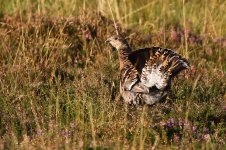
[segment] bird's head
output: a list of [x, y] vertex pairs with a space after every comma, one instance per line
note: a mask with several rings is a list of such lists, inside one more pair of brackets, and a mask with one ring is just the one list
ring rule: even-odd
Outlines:
[[110, 45], [114, 47], [118, 50], [121, 48], [126, 47], [124, 46], [128, 46], [128, 44], [126, 40], [120, 36], [119, 35], [115, 35], [111, 37], [106, 40], [105, 42], [110, 44]]

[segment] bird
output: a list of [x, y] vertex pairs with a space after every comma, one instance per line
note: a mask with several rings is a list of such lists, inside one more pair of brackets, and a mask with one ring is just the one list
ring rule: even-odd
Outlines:
[[119, 35], [113, 35], [105, 41], [117, 50], [119, 58], [120, 80], [120, 93], [125, 102], [129, 104], [136, 105], [143, 104], [152, 105], [166, 98], [169, 92], [171, 85], [172, 78], [179, 74], [182, 70], [189, 69], [190, 66], [188, 60], [183, 57], [174, 51], [173, 50], [159, 47], [152, 47], [144, 48], [133, 51], [129, 45], [126, 39]]

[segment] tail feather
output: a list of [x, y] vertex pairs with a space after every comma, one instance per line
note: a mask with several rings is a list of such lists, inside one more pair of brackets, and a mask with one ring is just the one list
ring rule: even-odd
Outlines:
[[189, 69], [189, 65], [187, 61], [185, 59], [181, 58], [182, 59], [179, 59], [177, 63], [176, 62], [174, 66], [172, 66], [171, 73], [172, 74], [171, 77], [173, 77], [180, 73], [181, 71], [185, 69]]
[[142, 71], [141, 78], [141, 82], [148, 87], [152, 87], [155, 86], [159, 89], [163, 89], [169, 86], [171, 81], [171, 78], [175, 76], [183, 70], [189, 68], [189, 64], [187, 60], [171, 50], [167, 49], [163, 49], [159, 48], [149, 60], [149, 61], [146, 62], [145, 66]]

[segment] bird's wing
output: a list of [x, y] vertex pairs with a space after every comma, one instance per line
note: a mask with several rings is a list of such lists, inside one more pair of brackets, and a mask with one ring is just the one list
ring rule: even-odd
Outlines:
[[140, 83], [139, 73], [138, 72], [134, 66], [132, 65], [134, 64], [129, 64], [125, 66], [124, 66], [121, 71], [120, 78], [121, 86], [125, 89], [123, 90], [129, 91], [127, 90], [137, 93], [149, 93], [149, 88], [144, 85]]
[[146, 62], [154, 55], [156, 50], [158, 49], [154, 47], [150, 47], [152, 48], [147, 48], [139, 49], [135, 51], [134, 51], [129, 55], [129, 59], [132, 63], [136, 69], [139, 73], [140, 74], [142, 73], [142, 69], [144, 68]]
[[129, 58], [132, 63], [138, 72], [139, 72], [140, 78], [141, 83], [147, 87], [151, 88], [151, 87], [155, 86], [159, 89], [164, 89], [169, 86], [172, 77], [173, 77], [183, 70], [189, 68], [189, 64], [187, 60], [175, 52], [169, 49], [165, 49], [158, 47], [150, 47], [152, 48], [148, 48], [140, 49], [131, 53], [129, 56]]

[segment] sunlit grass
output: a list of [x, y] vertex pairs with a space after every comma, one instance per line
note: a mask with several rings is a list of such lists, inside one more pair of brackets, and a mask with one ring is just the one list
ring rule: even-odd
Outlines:
[[[12, 0], [8, 1], [0, 0], [0, 107], [0, 149], [86, 149], [90, 148], [95, 149], [101, 148], [118, 149], [177, 149], [222, 149], [225, 145], [225, 131], [226, 105], [225, 98], [226, 82], [225, 78], [226, 62], [226, 56], [224, 52], [226, 48], [226, 11], [226, 2], [214, 0], [208, 1], [184, 1], [179, 0], [171, 1], [127, 0], [117, 1], [109, 0], [112, 11], [118, 25], [126, 35], [132, 34], [129, 41], [133, 48], [139, 48], [147, 46], [159, 46], [173, 49], [188, 58], [191, 65], [191, 69], [181, 74], [173, 83], [171, 92], [167, 100], [152, 107], [144, 106], [135, 107], [124, 104], [120, 98], [119, 91], [118, 53], [103, 42], [115, 32], [112, 20], [112, 15], [107, 0], [94, 1], [64, 0], [47, 1], [41, 0]], [[100, 11], [102, 15], [95, 12]]]

